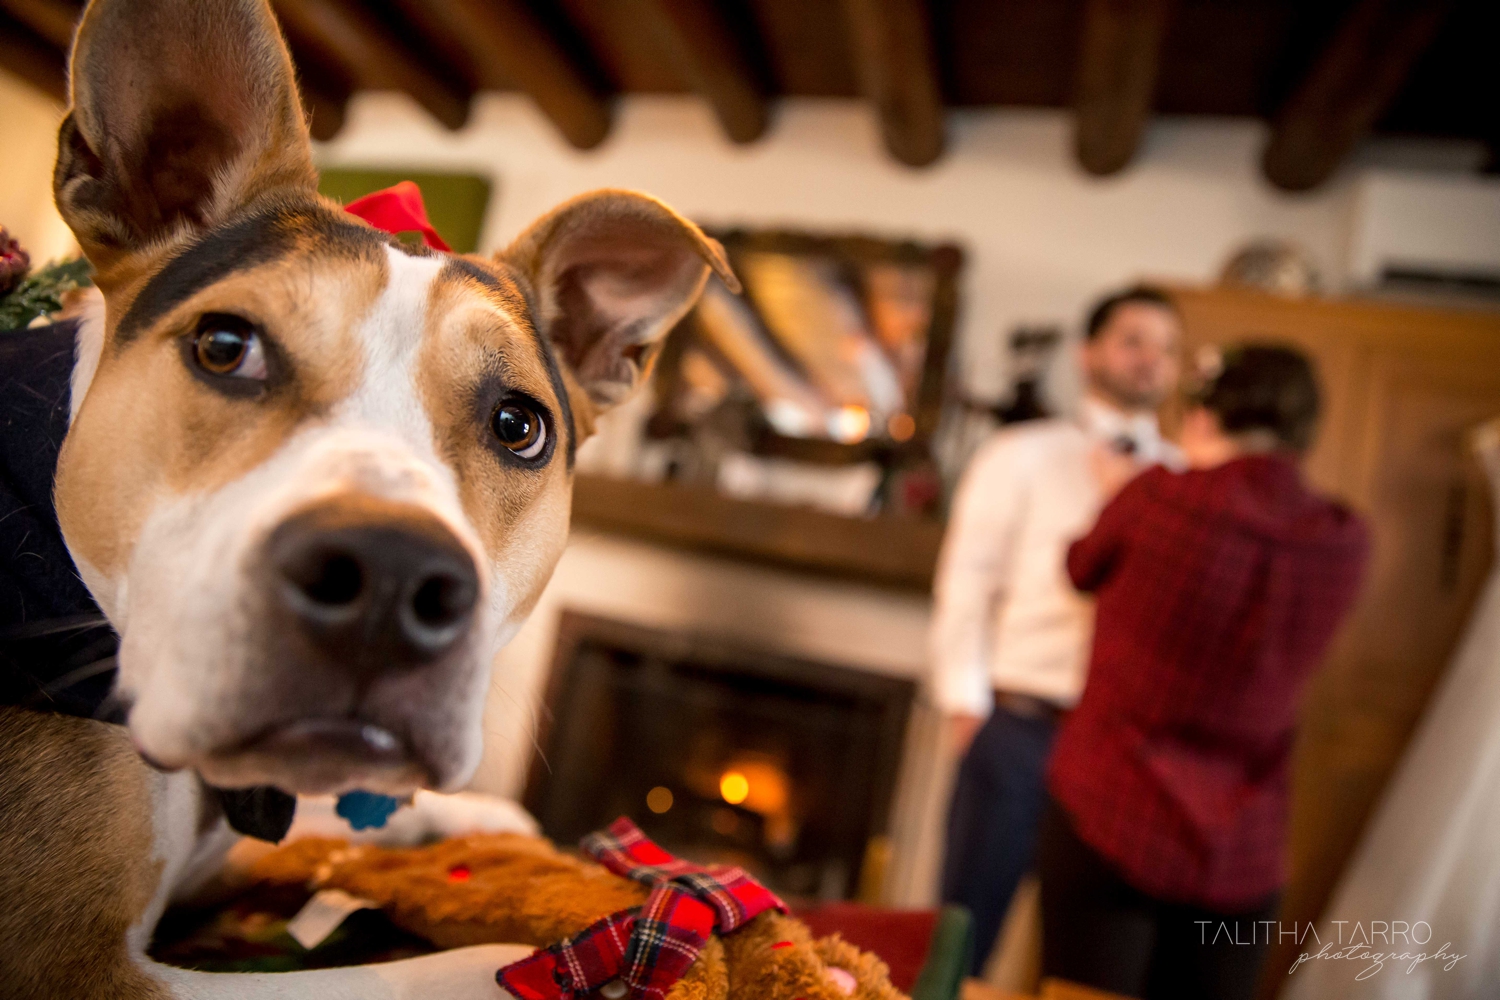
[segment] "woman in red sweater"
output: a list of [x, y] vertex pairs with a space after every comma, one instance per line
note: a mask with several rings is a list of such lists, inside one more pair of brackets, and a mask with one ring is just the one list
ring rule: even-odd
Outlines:
[[1283, 883], [1289, 764], [1299, 694], [1355, 598], [1370, 546], [1365, 526], [1348, 508], [1309, 492], [1298, 471], [1320, 408], [1316, 381], [1306, 357], [1285, 347], [1251, 346], [1232, 351], [1185, 418], [1181, 445], [1191, 468], [1181, 474], [1154, 467], [1131, 480], [1107, 506], [1090, 533], [1070, 548], [1067, 568], [1077, 588], [1097, 595], [1096, 628], [1087, 689], [1057, 736], [1048, 776], [1051, 798], [1040, 849], [1045, 973], [1135, 997], [1222, 1000], [1251, 997]]

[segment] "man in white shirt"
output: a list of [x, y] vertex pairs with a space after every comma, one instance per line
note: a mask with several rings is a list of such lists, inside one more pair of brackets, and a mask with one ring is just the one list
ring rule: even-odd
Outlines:
[[1087, 389], [1077, 418], [1030, 421], [1000, 430], [976, 452], [956, 492], [935, 585], [931, 691], [962, 757], [951, 802], [942, 891], [944, 901], [966, 906], [974, 916], [977, 947], [971, 973], [981, 973], [1017, 884], [1031, 865], [1045, 795], [1044, 770], [1057, 721], [1081, 696], [1092, 635], [1092, 605], [1072, 588], [1064, 567], [1067, 546], [1090, 529], [1106, 497], [1129, 475], [1147, 464], [1177, 462], [1177, 453], [1160, 435], [1155, 412], [1177, 382], [1181, 325], [1176, 309], [1162, 292], [1138, 286], [1107, 297], [1092, 310], [1078, 355]]

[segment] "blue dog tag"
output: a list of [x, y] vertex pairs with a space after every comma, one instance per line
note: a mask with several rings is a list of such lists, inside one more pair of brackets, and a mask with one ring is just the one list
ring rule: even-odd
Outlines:
[[346, 820], [355, 831], [383, 827], [390, 815], [399, 808], [400, 802], [395, 798], [380, 794], [357, 790], [339, 796], [335, 810], [338, 815]]

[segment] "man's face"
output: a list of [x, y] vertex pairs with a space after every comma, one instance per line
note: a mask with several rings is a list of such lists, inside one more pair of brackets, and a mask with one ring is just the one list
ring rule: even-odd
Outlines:
[[1177, 315], [1167, 307], [1143, 302], [1127, 302], [1115, 308], [1106, 324], [1081, 350], [1082, 365], [1091, 389], [1124, 409], [1150, 410], [1158, 407], [1176, 383], [1179, 370], [1178, 358], [1181, 328]]

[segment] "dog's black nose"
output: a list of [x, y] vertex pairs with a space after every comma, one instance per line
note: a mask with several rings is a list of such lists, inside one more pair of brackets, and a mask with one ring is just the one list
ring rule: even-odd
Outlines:
[[275, 602], [327, 661], [366, 675], [411, 668], [435, 659], [459, 643], [467, 632], [478, 595], [478, 577], [472, 558], [451, 531], [430, 513], [409, 505], [342, 499], [303, 510], [276, 527], [269, 540], [267, 553]]

